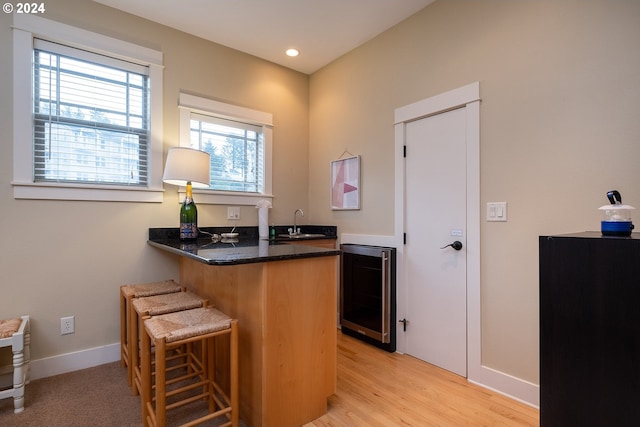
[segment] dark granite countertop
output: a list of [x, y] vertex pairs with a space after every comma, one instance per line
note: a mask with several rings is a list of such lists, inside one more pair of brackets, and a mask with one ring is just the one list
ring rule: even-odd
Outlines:
[[[273, 241], [310, 240], [333, 239], [337, 239], [337, 226], [332, 226], [304, 225], [300, 227], [302, 233], [314, 235], [314, 237], [304, 237], [292, 239], [288, 237], [279, 237], [288, 233], [288, 226], [274, 226], [275, 230], [275, 237], [268, 240]], [[243, 226], [234, 228], [232, 227], [199, 227], [200, 234], [198, 238], [209, 239], [210, 234], [217, 234], [228, 233], [232, 231], [237, 232], [239, 241], [255, 241], [259, 240], [258, 227], [248, 227]], [[179, 235], [179, 228], [149, 228], [149, 240], [159, 240], [178, 239]]]
[[[285, 243], [281, 240], [262, 240], [257, 237], [257, 227], [239, 227], [235, 230], [240, 234], [234, 241], [223, 239], [219, 241], [213, 241], [208, 235], [200, 234], [205, 238], [200, 238], [194, 242], [184, 242], [179, 240], [177, 228], [173, 229], [164, 228], [160, 229], [149, 229], [149, 237], [148, 244], [163, 250], [179, 255], [188, 257], [207, 264], [216, 265], [229, 265], [264, 262], [326, 256], [340, 255], [341, 251], [336, 249], [331, 249], [301, 244], [294, 245]], [[231, 231], [224, 229], [220, 230], [216, 229], [200, 228], [209, 233], [221, 233]], [[333, 236], [326, 236], [321, 238], [336, 239], [335, 233]], [[256, 228], [255, 234], [253, 233], [252, 228]]]

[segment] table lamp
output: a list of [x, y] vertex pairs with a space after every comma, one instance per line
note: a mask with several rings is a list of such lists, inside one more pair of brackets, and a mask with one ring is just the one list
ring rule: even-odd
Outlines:
[[210, 156], [207, 152], [184, 147], [174, 147], [169, 150], [164, 170], [163, 181], [168, 184], [179, 186], [186, 186], [186, 196], [182, 204], [180, 212], [180, 240], [196, 240], [198, 236], [197, 219], [197, 211], [196, 206], [193, 200], [192, 187], [201, 188], [205, 188], [209, 187], [210, 177]]

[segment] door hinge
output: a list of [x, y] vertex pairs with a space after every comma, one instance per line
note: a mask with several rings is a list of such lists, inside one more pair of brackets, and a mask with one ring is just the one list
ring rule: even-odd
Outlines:
[[403, 147], [403, 157], [406, 158], [407, 156], [407, 147], [405, 144]]
[[406, 232], [404, 233], [403, 234], [403, 244], [406, 244], [407, 242], [407, 236]]

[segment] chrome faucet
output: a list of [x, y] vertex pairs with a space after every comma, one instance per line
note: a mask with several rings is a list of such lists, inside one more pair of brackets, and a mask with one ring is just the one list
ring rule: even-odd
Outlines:
[[302, 209], [296, 209], [294, 213], [293, 229], [291, 233], [289, 233], [293, 235], [300, 234], [297, 227], [297, 222], [296, 222], [298, 211], [300, 214], [302, 218], [304, 215], [304, 213]]

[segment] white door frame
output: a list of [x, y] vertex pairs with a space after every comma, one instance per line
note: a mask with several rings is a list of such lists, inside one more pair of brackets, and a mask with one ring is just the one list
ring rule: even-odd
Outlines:
[[[397, 249], [397, 319], [405, 318], [407, 307], [407, 284], [405, 278], [405, 263], [403, 238], [405, 230], [405, 165], [404, 156], [405, 134], [405, 124], [420, 119], [456, 108], [465, 107], [467, 132], [467, 236], [466, 240], [467, 262], [467, 376], [468, 380], [533, 406], [539, 407], [539, 386], [486, 366], [482, 365], [481, 328], [480, 258], [480, 225], [481, 217], [480, 194], [480, 85], [479, 81], [402, 107], [395, 109], [394, 127], [395, 137], [395, 205], [394, 244]], [[397, 347], [399, 352], [406, 352], [406, 339], [401, 324], [397, 324]]]
[[[405, 278], [404, 236], [405, 228], [405, 169], [404, 152], [406, 123], [460, 107], [466, 107], [467, 139], [467, 222], [466, 226], [467, 286], [467, 375], [470, 380], [475, 377], [476, 368], [480, 366], [481, 359], [480, 334], [481, 330], [480, 313], [480, 195], [479, 106], [480, 102], [479, 91], [479, 81], [457, 89], [395, 109], [395, 219], [394, 232], [397, 250], [397, 318], [401, 319], [405, 316], [407, 307], [407, 282]], [[406, 351], [406, 340], [400, 324], [398, 324], [397, 343], [398, 350], [402, 352]]]

